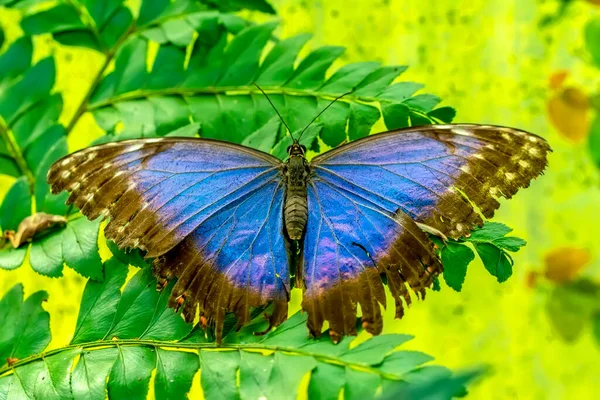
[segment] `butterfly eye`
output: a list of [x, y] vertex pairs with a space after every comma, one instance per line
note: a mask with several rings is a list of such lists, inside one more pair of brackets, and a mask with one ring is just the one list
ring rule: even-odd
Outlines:
[[302, 145], [300, 145], [301, 149], [303, 154], [306, 153], [306, 146]]
[[291, 151], [293, 146], [288, 146], [286, 150], [287, 153], [290, 154], [291, 154]]

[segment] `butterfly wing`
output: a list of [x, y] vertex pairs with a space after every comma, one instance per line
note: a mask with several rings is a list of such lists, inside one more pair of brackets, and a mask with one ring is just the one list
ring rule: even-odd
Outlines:
[[312, 334], [319, 334], [323, 321], [328, 320], [332, 329], [339, 334], [353, 333], [356, 305], [360, 303], [365, 327], [373, 333], [381, 332], [381, 318], [378, 304], [385, 301], [380, 275], [385, 278], [396, 301], [398, 318], [403, 314], [401, 298], [410, 301], [405, 282], [423, 296], [424, 288], [431, 284], [431, 276], [441, 272], [441, 265], [424, 230], [453, 238], [459, 238], [483, 223], [483, 218], [490, 218], [499, 206], [498, 197], [509, 198], [542, 172], [546, 165], [546, 155], [550, 148], [544, 140], [534, 135], [508, 128], [464, 124], [417, 127], [370, 136], [318, 156], [312, 162], [312, 179], [308, 201], [309, 214], [304, 250], [304, 282], [306, 290], [302, 305], [309, 313]]
[[218, 337], [227, 311], [235, 311], [243, 324], [249, 317], [249, 309], [272, 301], [276, 303], [272, 322], [276, 324], [285, 318], [290, 286], [286, 248], [282, 232], [283, 183], [280, 178], [281, 161], [270, 155], [240, 146], [217, 141], [183, 138], [167, 138], [116, 142], [89, 148], [68, 156], [54, 164], [47, 175], [54, 193], [66, 190], [70, 192], [68, 202], [75, 204], [90, 220], [102, 215], [110, 218], [105, 230], [106, 237], [116, 242], [121, 247], [136, 247], [147, 251], [147, 256], [154, 258], [154, 273], [163, 278], [179, 277], [171, 295], [170, 304], [176, 306], [184, 302], [184, 316], [189, 320], [194, 320], [197, 304], [207, 320], [216, 324]]

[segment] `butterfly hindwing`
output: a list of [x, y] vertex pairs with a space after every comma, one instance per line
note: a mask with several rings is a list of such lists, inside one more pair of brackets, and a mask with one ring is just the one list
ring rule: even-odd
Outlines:
[[312, 334], [319, 335], [323, 321], [329, 321], [332, 331], [339, 335], [353, 333], [357, 303], [361, 306], [364, 326], [373, 333], [381, 331], [381, 318], [377, 303], [384, 304], [381, 277], [386, 280], [396, 303], [396, 317], [403, 316], [402, 298], [410, 304], [406, 283], [421, 296], [442, 268], [431, 241], [423, 231], [457, 239], [483, 223], [484, 218], [490, 218], [499, 206], [498, 197], [509, 198], [543, 171], [550, 148], [544, 140], [534, 135], [508, 128], [462, 124], [417, 127], [374, 135], [340, 147], [315, 157], [311, 164], [312, 172], [308, 198], [309, 215], [303, 252], [305, 297], [302, 306], [308, 311]]
[[433, 277], [441, 271], [441, 264], [428, 238], [408, 216], [401, 211], [395, 214], [382, 209], [368, 199], [355, 194], [347, 188], [336, 186], [316, 176], [308, 190], [308, 202], [309, 214], [304, 245], [304, 280], [305, 290], [302, 306], [308, 313], [308, 324], [312, 335], [319, 336], [324, 320], [329, 321], [331, 338], [355, 333], [357, 305], [361, 306], [363, 327], [371, 333], [380, 334], [382, 327], [380, 305], [385, 305], [386, 298], [381, 276], [385, 276], [391, 291], [396, 299], [397, 315], [401, 316], [403, 312], [401, 297], [410, 305], [410, 297], [405, 282], [423, 297], [424, 289], [430, 285]]
[[102, 215], [110, 218], [105, 231], [106, 237], [121, 247], [136, 247], [147, 251], [147, 256], [154, 258], [154, 273], [165, 278], [179, 277], [171, 295], [170, 304], [176, 306], [184, 303], [184, 314], [188, 320], [194, 319], [197, 304], [209, 323], [215, 323], [219, 336], [226, 310], [236, 312], [242, 324], [249, 318], [249, 308], [275, 301], [274, 326], [285, 318], [290, 284], [287, 253], [282, 232], [283, 184], [280, 178], [281, 162], [268, 154], [218, 141], [182, 138], [166, 138], [116, 142], [88, 148], [56, 162], [49, 172], [48, 179], [54, 193], [64, 190], [70, 191], [69, 201], [81, 209], [82, 213], [92, 219]]

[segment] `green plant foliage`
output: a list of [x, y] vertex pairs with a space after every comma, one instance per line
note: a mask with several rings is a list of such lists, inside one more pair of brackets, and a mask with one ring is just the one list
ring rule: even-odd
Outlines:
[[[343, 388], [346, 398], [379, 395], [383, 398], [396, 390], [411, 390], [411, 382], [421, 385], [430, 379], [455, 380], [445, 367], [424, 365], [433, 359], [421, 352], [396, 350], [412, 337], [406, 335], [390, 334], [373, 337], [355, 345], [352, 338], [346, 338], [338, 345], [332, 344], [327, 334], [316, 340], [309, 340], [305, 315], [297, 313], [277, 328], [262, 336], [256, 336], [253, 332], [266, 330], [268, 323], [259, 311], [251, 323], [236, 331], [234, 318], [230, 316], [222, 347], [217, 349], [211, 333], [186, 323], [173, 309], [167, 307], [167, 290], [160, 293], [155, 290], [156, 282], [148, 268], [141, 269], [125, 284], [129, 267], [113, 257], [104, 264], [106, 279], [102, 282], [89, 281], [84, 292], [72, 341], [69, 346], [41, 353], [50, 339], [48, 314], [40, 307], [46, 293], [38, 292], [22, 303], [22, 288], [17, 286], [7, 293], [0, 303], [0, 321], [15, 327], [13, 331], [3, 330], [0, 336], [0, 399], [19, 394], [24, 398], [62, 399], [69, 398], [105, 399], [107, 393], [112, 398], [146, 399], [151, 378], [155, 373], [154, 390], [157, 398], [185, 398], [199, 369], [202, 388], [207, 399], [252, 399], [261, 398], [295, 399], [303, 378], [310, 373], [308, 392], [309, 398], [336, 399]], [[444, 399], [464, 390], [461, 383], [447, 390]], [[11, 366], [5, 365], [6, 356], [12, 357]]]
[[[348, 92], [343, 99], [335, 103], [318, 121], [323, 126], [318, 136], [327, 146], [336, 146], [349, 139], [356, 139], [368, 134], [372, 126], [380, 117], [378, 102], [382, 107], [384, 120], [390, 129], [442, 120], [448, 123], [453, 113], [447, 109], [429, 114], [440, 101], [436, 96], [424, 94], [413, 95], [423, 85], [404, 82], [390, 85], [407, 67], [384, 67], [372, 62], [351, 64], [339, 69], [328, 80], [325, 73], [344, 50], [339, 47], [325, 47], [314, 50], [294, 68], [295, 59], [309, 37], [303, 35], [276, 42], [261, 63], [261, 58], [276, 26], [272, 23], [249, 26], [228, 41], [228, 30], [216, 14], [208, 13], [199, 20], [196, 29], [202, 41], [197, 40], [188, 47], [172, 42], [162, 44], [153, 60], [147, 58], [148, 40], [142, 36], [129, 39], [116, 55], [115, 70], [104, 77], [91, 97], [87, 110], [93, 112], [99, 124], [110, 133], [122, 121], [125, 131], [133, 130], [137, 135], [162, 134], [189, 123], [190, 119], [200, 123], [203, 137], [223, 139], [242, 144], [253, 132], [266, 131], [266, 127], [274, 129], [267, 136], [275, 135], [279, 140], [288, 140], [280, 128], [272, 125], [273, 111], [266, 98], [254, 84], [260, 85], [269, 95], [293, 131], [304, 128], [333, 98]], [[149, 63], [153, 66], [149, 73], [145, 66]]]
[[448, 240], [444, 242], [438, 238], [433, 238], [440, 249], [440, 253], [444, 270], [443, 276], [447, 284], [456, 291], [461, 291], [466, 275], [468, 265], [476, 258], [472, 249], [465, 244], [472, 244], [488, 272], [500, 282], [506, 281], [512, 274], [513, 261], [508, 252], [516, 252], [526, 244], [525, 240], [512, 236], [505, 236], [513, 230], [504, 224], [493, 222], [487, 222], [482, 227], [472, 231], [470, 236], [459, 240]]
[[596, 67], [600, 68], [600, 18], [590, 19], [586, 25], [584, 31], [585, 41], [587, 49], [590, 55], [592, 60]]
[[588, 139], [588, 143], [591, 155], [593, 160], [598, 167], [600, 167], [600, 118], [596, 117], [592, 123], [590, 130]]
[[36, 292], [24, 300], [23, 285], [17, 284], [5, 294], [0, 301], [0, 335], [0, 365], [6, 365], [9, 359], [21, 359], [40, 352], [47, 346], [51, 339], [49, 323], [49, 315], [41, 306], [42, 302], [46, 301], [48, 297], [47, 293], [43, 291]]
[[600, 286], [596, 283], [584, 278], [575, 281], [569, 282], [553, 287], [546, 304], [547, 312], [553, 327], [564, 340], [568, 342], [573, 342], [577, 340], [586, 327], [590, 325], [598, 344], [600, 345], [600, 324], [599, 320], [600, 312]]

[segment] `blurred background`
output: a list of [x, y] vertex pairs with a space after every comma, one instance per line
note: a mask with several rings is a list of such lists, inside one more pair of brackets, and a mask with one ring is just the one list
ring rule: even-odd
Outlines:
[[[600, 1], [588, 0], [467, 0], [271, 0], [282, 21], [276, 32], [282, 39], [299, 33], [313, 33], [313, 39], [304, 51], [324, 45], [341, 45], [348, 48], [331, 70], [352, 61], [380, 61], [385, 64], [411, 66], [400, 79], [425, 83], [428, 93], [434, 93], [458, 111], [455, 121], [504, 125], [523, 129], [547, 138], [553, 149], [546, 174], [511, 200], [505, 201], [494, 219], [514, 227], [514, 234], [528, 240], [528, 245], [514, 256], [514, 276], [501, 285], [478, 263], [472, 264], [461, 293], [456, 293], [442, 284], [442, 292], [431, 293], [425, 302], [417, 302], [401, 321], [393, 320], [393, 313], [388, 311], [385, 331], [415, 334], [409, 348], [433, 355], [439, 363], [454, 369], [483, 364], [492, 366], [492, 373], [471, 389], [468, 398], [527, 399], [591, 398], [600, 391], [600, 214], [600, 123], [596, 116], [600, 107], [600, 22]], [[0, 270], [0, 294], [19, 281], [24, 283], [27, 295], [39, 289], [48, 290], [54, 348], [69, 342], [85, 280], [68, 268], [63, 279], [42, 278], [26, 266], [14, 271]], [[36, 37], [36, 60], [53, 53], [58, 65], [56, 89], [64, 92], [65, 105], [61, 121], [68, 122], [98, 69], [101, 57], [91, 50], [60, 46], [48, 36]], [[88, 114], [68, 139], [71, 151], [85, 146], [102, 133]], [[6, 45], [21, 35], [18, 12], [0, 9], [0, 23], [6, 32]], [[0, 192], [3, 196], [13, 180], [2, 176]], [[267, 15], [248, 13], [244, 16], [260, 21], [268, 19]]]

